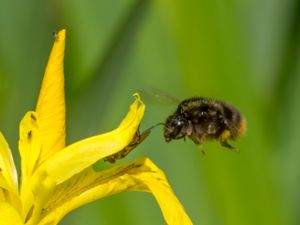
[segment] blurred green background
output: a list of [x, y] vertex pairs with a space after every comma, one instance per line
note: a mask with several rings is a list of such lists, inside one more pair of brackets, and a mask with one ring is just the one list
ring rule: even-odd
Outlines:
[[[155, 129], [150, 137], [121, 163], [146, 155], [165, 171], [173, 188], [195, 225], [300, 225], [300, 140], [299, 136], [300, 116], [300, 0], [185, 0], [152, 0], [88, 0], [20, 1], [0, 0], [0, 129], [8, 140], [17, 159], [18, 124], [25, 112], [34, 109], [43, 73], [53, 41], [51, 31], [67, 28], [67, 46], [65, 60], [67, 111], [68, 143], [115, 128], [126, 113], [134, 91], [156, 88], [180, 99], [198, 95], [212, 97], [230, 102], [239, 108], [247, 119], [248, 128], [247, 135], [232, 145], [241, 148], [240, 154], [228, 151], [215, 142], [205, 143], [206, 157], [201, 156], [199, 149], [190, 141], [176, 141], [166, 144], [163, 139], [161, 128]], [[100, 200], [73, 211], [60, 223], [79, 225], [87, 224], [150, 225], [164, 223], [158, 207], [151, 195], [143, 193], [125, 193]], [[163, 120], [176, 109], [176, 104], [162, 104], [148, 96], [143, 96], [147, 107], [141, 130]]]

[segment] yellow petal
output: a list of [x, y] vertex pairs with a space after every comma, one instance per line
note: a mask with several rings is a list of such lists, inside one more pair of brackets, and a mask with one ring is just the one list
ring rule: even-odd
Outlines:
[[14, 189], [9, 183], [6, 178], [5, 178], [1, 172], [0, 173], [0, 202], [3, 201], [7, 202], [19, 209], [20, 205], [20, 202], [17, 190], [14, 190]]
[[20, 216], [14, 208], [9, 204], [4, 202], [0, 202], [0, 224], [3, 225], [20, 225], [24, 224], [21, 220]]
[[90, 169], [84, 171], [58, 186], [50, 201], [45, 207], [44, 213], [42, 216], [42, 220], [38, 225], [53, 224], [57, 224], [62, 217], [72, 210], [80, 206], [95, 200], [118, 193], [128, 191], [136, 191], [151, 192], [158, 202], [163, 214], [165, 220], [168, 225], [192, 225], [192, 224], [184, 209], [174, 194], [163, 172], [159, 169], [148, 159], [141, 159], [124, 166], [116, 167], [106, 171], [96, 173]]
[[128, 145], [131, 141], [137, 130], [144, 113], [145, 107], [138, 95], [135, 95], [136, 98], [127, 115], [118, 128], [112, 131], [107, 133], [82, 140], [67, 147], [46, 161], [39, 170], [42, 175], [37, 174], [37, 178], [46, 174], [52, 178], [56, 184], [60, 184], [75, 174], [80, 172], [94, 163], [99, 160], [116, 153]]
[[39, 121], [38, 117], [36, 113], [31, 111], [26, 113], [20, 124], [19, 133], [19, 148], [21, 159], [22, 182], [20, 184], [24, 186], [27, 178], [31, 176], [37, 166], [37, 161], [40, 155], [42, 143], [39, 125]]
[[11, 188], [15, 191], [19, 190], [18, 189], [18, 182], [17, 173], [11, 152], [7, 143], [1, 132], [0, 133], [0, 172], [3, 176]]
[[61, 30], [56, 36], [55, 40], [49, 59], [45, 72], [36, 108], [36, 112], [38, 115], [40, 124], [40, 128], [43, 140], [43, 148], [41, 153], [39, 162], [43, 162], [44, 160], [63, 148], [64, 148], [65, 144], [65, 107], [64, 84], [64, 68], [63, 64], [65, 45], [65, 30]]
[[41, 153], [42, 143], [40, 128], [39, 123], [39, 119], [37, 113], [32, 111], [26, 113], [20, 124], [19, 133], [19, 148], [21, 159], [21, 170], [22, 172], [21, 177], [21, 181], [20, 196], [22, 200], [23, 206], [23, 217], [25, 217], [32, 206], [34, 198], [31, 187], [31, 179], [32, 175], [38, 167], [38, 160]]
[[[3, 173], [0, 172], [0, 202], [5, 202], [9, 204], [19, 211], [21, 211], [21, 202], [18, 194], [18, 190], [13, 187], [11, 183], [4, 177]], [[0, 221], [1, 223], [1, 219]]]
[[160, 176], [156, 177], [149, 173], [144, 173], [142, 174], [138, 174], [134, 177], [137, 183], [143, 183], [146, 187], [137, 187], [132, 189], [135, 191], [144, 191], [144, 190], [152, 193], [156, 199], [161, 209], [167, 225], [192, 225], [192, 223], [181, 204], [174, 194], [169, 185], [168, 185], [166, 180], [161, 180]]
[[5, 195], [5, 190], [1, 188], [1, 185], [0, 187], [0, 202], [6, 202], [7, 201]]

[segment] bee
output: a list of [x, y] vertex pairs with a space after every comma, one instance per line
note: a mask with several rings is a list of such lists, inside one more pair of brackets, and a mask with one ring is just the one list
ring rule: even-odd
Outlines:
[[206, 140], [218, 140], [221, 145], [227, 148], [238, 152], [239, 150], [228, 143], [228, 140], [235, 140], [245, 133], [246, 125], [245, 120], [239, 111], [231, 105], [222, 101], [215, 100], [203, 97], [192, 97], [181, 102], [174, 113], [167, 118], [164, 127], [164, 138], [166, 142], [187, 137], [192, 140], [195, 144], [199, 145], [203, 154], [205, 154], [202, 145]]

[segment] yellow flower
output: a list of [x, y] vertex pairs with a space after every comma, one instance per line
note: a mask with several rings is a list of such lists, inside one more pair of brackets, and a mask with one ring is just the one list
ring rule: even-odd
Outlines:
[[145, 107], [139, 96], [135, 93], [135, 100], [131, 106], [128, 113], [117, 129], [110, 132], [85, 139], [65, 147], [65, 107], [63, 62], [65, 43], [65, 30], [61, 30], [56, 36], [54, 44], [45, 73], [40, 93], [35, 111], [27, 112], [20, 124], [19, 150], [21, 157], [21, 178], [19, 187], [17, 173], [9, 146], [0, 132], [0, 225], [17, 225], [21, 224], [32, 225], [55, 225], [70, 211], [92, 201], [111, 195], [127, 191], [139, 191], [152, 193], [158, 202], [167, 225], [188, 225], [192, 223], [174, 194], [163, 172], [153, 163], [149, 159], [143, 158], [122, 166], [118, 166], [101, 172], [95, 172], [91, 166], [97, 161], [120, 151], [130, 143], [136, 132], [143, 116]]

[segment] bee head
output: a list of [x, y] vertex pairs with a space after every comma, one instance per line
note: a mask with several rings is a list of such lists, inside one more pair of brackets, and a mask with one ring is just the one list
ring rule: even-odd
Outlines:
[[170, 116], [169, 116], [166, 121], [165, 123], [164, 130], [164, 137], [166, 142], [168, 142], [172, 140], [173, 139], [177, 139], [181, 137], [182, 137], [182, 128], [186, 127], [187, 123], [187, 121], [182, 115], [178, 114], [174, 114]]

